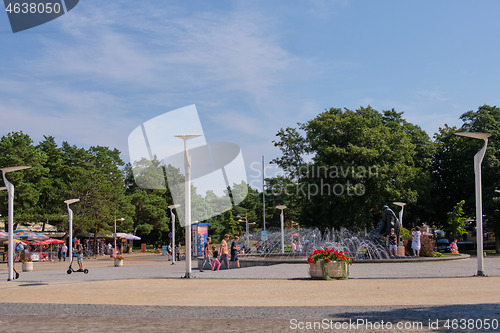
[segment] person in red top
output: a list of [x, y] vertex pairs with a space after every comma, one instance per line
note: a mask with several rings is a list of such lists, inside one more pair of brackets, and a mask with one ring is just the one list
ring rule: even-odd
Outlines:
[[459, 254], [458, 250], [457, 239], [455, 239], [450, 246], [451, 250], [452, 253], [455, 254]]

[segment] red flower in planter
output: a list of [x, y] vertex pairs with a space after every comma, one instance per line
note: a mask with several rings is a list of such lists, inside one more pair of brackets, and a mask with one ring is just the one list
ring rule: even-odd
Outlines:
[[308, 262], [313, 263], [320, 261], [324, 261], [328, 263], [334, 261], [344, 261], [348, 263], [349, 265], [352, 261], [352, 259], [348, 257], [347, 252], [340, 251], [336, 250], [333, 248], [327, 248], [323, 249], [318, 249], [313, 252], [315, 253], [310, 254], [308, 258]]

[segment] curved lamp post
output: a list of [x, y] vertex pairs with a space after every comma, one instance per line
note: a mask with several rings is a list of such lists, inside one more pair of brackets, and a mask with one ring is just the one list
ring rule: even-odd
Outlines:
[[5, 184], [8, 191], [8, 236], [9, 240], [8, 255], [8, 281], [13, 281], [13, 271], [14, 259], [13, 257], [14, 253], [13, 238], [14, 208], [14, 186], [6, 178], [6, 173], [30, 168], [30, 166], [17, 166], [13, 167], [7, 167], [1, 169], [3, 175], [3, 179]]
[[241, 223], [245, 222], [246, 224], [246, 247], [248, 250], [249, 246], [249, 224], [256, 224], [256, 222], [253, 222], [249, 223], [247, 218], [246, 215], [244, 219], [238, 216], [237, 217], [241, 218], [237, 221]]
[[286, 205], [280, 205], [276, 206], [276, 208], [281, 210], [280, 218], [281, 226], [281, 253], [282, 253], [286, 252], [284, 250], [284, 209], [288, 208], [287, 207]]
[[403, 215], [404, 207], [406, 204], [407, 203], [399, 202], [393, 202], [394, 205], [401, 207], [401, 209], [399, 213], [399, 218], [401, 226], [402, 228], [403, 224]]
[[69, 220], [69, 246], [68, 248], [70, 261], [72, 259], [73, 253], [72, 241], [73, 237], [73, 227], [72, 229], [73, 223], [73, 212], [70, 208], [70, 204], [78, 202], [81, 199], [70, 199], [63, 202], [67, 204], [67, 205]]
[[116, 240], [117, 236], [116, 227], [116, 222], [119, 221], [123, 221], [126, 219], [122, 218], [118, 218], [120, 219], [115, 219], [114, 222], [114, 235], [113, 233], [114, 239], [114, 243], [113, 258], [117, 257], [116, 256]]
[[180, 206], [180, 204], [175, 204], [173, 205], [169, 205], [168, 208], [169, 208], [171, 213], [172, 233], [171, 247], [172, 251], [172, 263], [170, 264], [174, 265], [175, 263], [175, 254], [176, 256], [175, 249], [175, 215], [173, 211], [173, 209], [179, 208]]
[[476, 227], [477, 249], [477, 266], [478, 264], [477, 276], [485, 276], [483, 269], [484, 264], [483, 253], [483, 230], [482, 207], [482, 196], [481, 173], [481, 164], [485, 154], [488, 142], [488, 138], [492, 135], [487, 133], [465, 132], [457, 132], [456, 135], [468, 137], [478, 139], [484, 140], [484, 146], [474, 157], [475, 188], [476, 212]]
[[185, 234], [186, 242], [185, 240], [186, 252], [186, 272], [184, 278], [192, 278], [191, 271], [192, 270], [191, 263], [191, 183], [190, 175], [191, 171], [191, 159], [190, 155], [188, 151], [186, 141], [195, 138], [202, 136], [200, 135], [175, 135], [175, 137], [182, 139], [184, 143], [185, 161]]

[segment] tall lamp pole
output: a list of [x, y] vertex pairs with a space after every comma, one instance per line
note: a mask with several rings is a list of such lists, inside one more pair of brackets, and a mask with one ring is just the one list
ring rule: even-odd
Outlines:
[[468, 137], [476, 139], [480, 139], [484, 140], [484, 146], [474, 157], [475, 188], [476, 212], [476, 227], [477, 249], [477, 263], [478, 267], [477, 272], [477, 276], [485, 276], [483, 268], [484, 267], [483, 248], [483, 230], [482, 207], [482, 196], [481, 173], [481, 164], [485, 155], [488, 142], [488, 138], [492, 135], [487, 133], [467, 132], [457, 132], [456, 135]]
[[195, 138], [202, 136], [200, 135], [176, 135], [175, 137], [182, 139], [184, 143], [185, 161], [185, 237], [186, 239], [185, 243], [186, 249], [186, 272], [184, 278], [192, 278], [191, 272], [192, 268], [191, 257], [191, 183], [190, 175], [191, 171], [191, 159], [190, 155], [188, 151], [186, 141]]
[[180, 207], [180, 204], [176, 204], [172, 205], [169, 205], [168, 208], [169, 208], [171, 213], [172, 233], [171, 247], [172, 253], [172, 263], [170, 264], [174, 265], [175, 263], [175, 254], [176, 256], [175, 249], [175, 215], [173, 211], [173, 209]]
[[399, 220], [402, 228], [403, 225], [403, 215], [404, 207], [406, 204], [407, 203], [399, 202], [393, 202], [394, 205], [401, 207], [401, 209], [399, 213]]
[[3, 179], [8, 191], [8, 239], [9, 243], [8, 250], [8, 281], [13, 281], [13, 273], [14, 257], [13, 259], [14, 251], [14, 243], [13, 238], [14, 230], [13, 226], [14, 220], [14, 186], [6, 178], [6, 173], [30, 168], [30, 166], [17, 166], [13, 167], [7, 167], [1, 169], [3, 175]]
[[265, 210], [265, 174], [264, 159], [264, 155], [262, 155], [262, 195], [263, 213], [263, 231], [266, 231], [266, 227]]
[[114, 239], [114, 245], [113, 254], [113, 258], [116, 258], [116, 245], [117, 231], [116, 222], [119, 221], [124, 221], [124, 218], [119, 218], [121, 219], [115, 219], [114, 222], [114, 235], [113, 233]]
[[275, 207], [281, 210], [280, 218], [281, 226], [281, 253], [282, 253], [286, 252], [284, 250], [284, 209], [285, 209], [288, 207], [284, 205], [279, 205]]
[[240, 218], [240, 219], [237, 221], [241, 223], [245, 222], [246, 224], [246, 238], [245, 236], [246, 242], [246, 248], [249, 249], [249, 224], [256, 224], [255, 222], [249, 223], [248, 220], [247, 216], [246, 215], [244, 220]]
[[70, 208], [70, 204], [78, 202], [81, 199], [70, 199], [63, 202], [67, 204], [67, 205], [69, 220], [69, 246], [68, 248], [70, 261], [72, 259], [73, 255], [73, 248], [72, 244], [73, 236], [73, 212]]

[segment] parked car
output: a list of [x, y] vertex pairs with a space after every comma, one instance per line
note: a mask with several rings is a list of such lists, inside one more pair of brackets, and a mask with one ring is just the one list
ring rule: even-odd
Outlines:
[[437, 252], [444, 253], [451, 253], [450, 243], [448, 239], [444, 238], [439, 238], [438, 240], [437, 238], [436, 244]]

